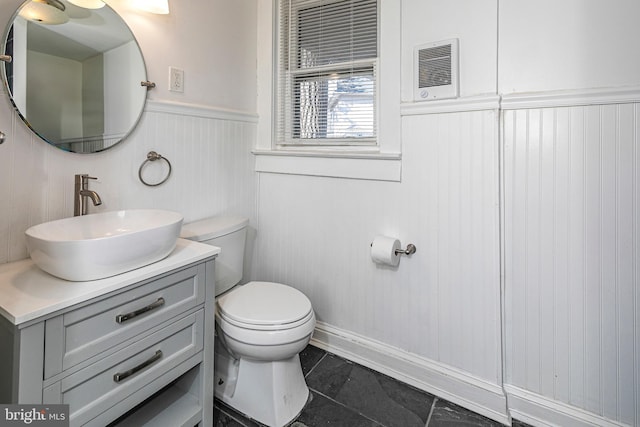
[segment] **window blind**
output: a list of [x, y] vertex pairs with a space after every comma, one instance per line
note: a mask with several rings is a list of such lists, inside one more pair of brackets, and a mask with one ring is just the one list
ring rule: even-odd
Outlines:
[[377, 0], [280, 0], [279, 93], [277, 133], [279, 144], [374, 144], [376, 135], [376, 78], [378, 19]]

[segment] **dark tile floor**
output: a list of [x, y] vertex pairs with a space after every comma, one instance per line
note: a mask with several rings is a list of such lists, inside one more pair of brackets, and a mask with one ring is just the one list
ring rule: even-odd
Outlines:
[[[309, 345], [300, 355], [302, 367], [311, 392], [311, 396], [301, 414], [291, 423], [290, 427], [311, 427], [328, 425], [350, 427], [370, 426], [387, 427], [435, 427], [480, 426], [497, 427], [501, 424], [379, 373]], [[263, 425], [247, 418], [216, 399], [214, 409], [214, 427], [262, 427]], [[524, 423], [514, 422], [514, 427], [526, 427]]]

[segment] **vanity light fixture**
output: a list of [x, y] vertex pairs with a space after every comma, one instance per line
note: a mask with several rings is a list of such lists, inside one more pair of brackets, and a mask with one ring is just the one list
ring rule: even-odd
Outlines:
[[104, 1], [100, 0], [66, 0], [70, 3], [82, 8], [89, 9], [99, 9], [105, 6], [106, 5]]
[[169, 7], [168, 0], [133, 0], [133, 5], [139, 9], [152, 13], [157, 14], [169, 14]]
[[32, 0], [20, 10], [20, 16], [28, 20], [48, 25], [57, 25], [65, 23], [69, 21], [69, 18], [65, 12], [65, 5], [58, 0]]

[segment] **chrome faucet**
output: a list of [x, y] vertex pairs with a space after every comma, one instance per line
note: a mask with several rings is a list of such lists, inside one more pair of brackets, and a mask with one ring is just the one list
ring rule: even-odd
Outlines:
[[94, 206], [102, 205], [101, 197], [94, 191], [88, 189], [88, 179], [97, 179], [97, 178], [88, 176], [88, 174], [75, 174], [74, 211], [74, 216], [86, 215], [88, 206], [86, 198], [90, 198]]

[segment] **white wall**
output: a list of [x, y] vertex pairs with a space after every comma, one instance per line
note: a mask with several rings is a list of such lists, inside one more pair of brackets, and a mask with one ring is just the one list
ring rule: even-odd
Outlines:
[[66, 138], [82, 135], [82, 64], [77, 61], [28, 50], [27, 92], [27, 110], [31, 113], [29, 117], [38, 119], [30, 121], [34, 127], [42, 132], [43, 136], [55, 141]]
[[[397, 109], [398, 117], [381, 116], [381, 122], [401, 118], [401, 128], [394, 136], [402, 152], [401, 182], [296, 175], [294, 169], [280, 173], [259, 173], [256, 278], [280, 281], [302, 290], [310, 297], [319, 320], [315, 343], [501, 421], [508, 421], [502, 383], [500, 288], [499, 171], [499, 120], [497, 96], [497, 2], [493, 0], [455, 2], [407, 0], [401, 2], [400, 19], [396, 22], [383, 18], [380, 31], [399, 40], [401, 69], [381, 80], [381, 91], [399, 85], [394, 97], [385, 99]], [[466, 97], [485, 96], [486, 106], [462, 109], [458, 113], [434, 114], [413, 111], [413, 46], [454, 37], [461, 39], [461, 93]], [[378, 234], [398, 237], [404, 245], [415, 243], [418, 253], [401, 260], [399, 269], [377, 268], [369, 256], [371, 240]], [[325, 168], [316, 173], [323, 176], [340, 159], [324, 158]], [[271, 141], [258, 141], [263, 146], [269, 146]], [[262, 98], [258, 105], [271, 105]]]
[[[331, 331], [333, 337], [359, 342], [361, 346], [347, 356], [497, 419], [504, 419], [505, 401], [501, 399], [500, 294], [499, 265], [497, 115], [493, 110], [445, 115], [437, 114], [426, 117], [406, 117], [403, 121], [403, 168], [402, 183], [261, 173], [259, 186], [256, 269], [261, 279], [280, 281], [300, 289], [311, 299], [322, 329]], [[415, 255], [402, 259], [397, 269], [377, 267], [370, 259], [370, 243], [377, 234], [396, 236], [405, 246], [411, 242], [418, 247]], [[381, 354], [366, 358], [365, 352], [381, 345], [385, 348], [381, 353], [400, 352], [392, 361], [380, 362]], [[330, 338], [320, 342], [338, 353], [348, 349], [332, 346]], [[443, 377], [454, 378], [455, 384], [443, 381]], [[413, 367], [406, 362], [413, 358]]]
[[499, 87], [503, 97], [505, 284], [505, 386], [513, 415], [536, 424], [542, 422], [558, 425], [640, 425], [640, 270], [638, 222], [640, 218], [640, 182], [637, 172], [640, 162], [640, 28], [637, 24], [640, 8], [638, 1], [605, 2], [596, 0], [531, 2], [520, 0], [500, 2]]
[[[113, 0], [108, 3], [125, 17], [144, 53], [149, 79], [157, 83], [157, 88], [148, 94], [150, 98], [206, 105], [252, 113], [256, 111], [256, 37], [257, 0], [170, 1], [170, 15], [156, 15], [139, 12], [131, 8], [126, 0]], [[175, 93], [168, 90], [169, 66], [184, 69], [185, 93]]]
[[567, 0], [559, 1], [547, 0], [531, 2], [523, 0], [500, 1], [500, 21], [499, 80], [500, 92], [504, 94], [530, 92], [638, 85], [640, 73], [640, 56], [637, 51], [640, 38], [640, 26], [636, 24], [640, 13], [640, 2], [633, 0], [620, 0], [613, 2], [598, 0]]
[[460, 93], [462, 97], [484, 94], [495, 94], [497, 90], [497, 30], [497, 0], [431, 0], [425, 1], [403, 0], [402, 5], [402, 102], [413, 102], [414, 48], [423, 44], [451, 38], [458, 38], [460, 55], [459, 65], [461, 72], [459, 77]]
[[[588, 0], [531, 2], [527, 0], [493, 1], [402, 0], [401, 36], [401, 113], [402, 173], [400, 183], [298, 175], [294, 169], [259, 173], [259, 212], [256, 275], [294, 285], [309, 295], [320, 320], [315, 339], [318, 344], [506, 423], [510, 416], [538, 425], [640, 425], [640, 320], [638, 175], [640, 80], [640, 28], [636, 22], [640, 8], [637, 1], [608, 2]], [[412, 103], [413, 50], [416, 45], [456, 37], [460, 39], [460, 100]], [[397, 270], [375, 268], [368, 256], [368, 244], [376, 234], [388, 234], [416, 244], [419, 251], [410, 258], [403, 258]], [[325, 158], [326, 170], [336, 160]], [[259, 109], [270, 102], [259, 99]]]
[[27, 39], [26, 35], [27, 27], [27, 21], [23, 19], [16, 19], [13, 28], [13, 33], [14, 37], [13, 44], [14, 57], [15, 53], [19, 53], [17, 58], [13, 58], [12, 65], [14, 77], [13, 84], [14, 102], [21, 111], [26, 111], [27, 100], [26, 102], [27, 90], [26, 84], [27, 78]]
[[[528, 392], [539, 395], [548, 408], [557, 403], [582, 409], [581, 418], [590, 419], [593, 414], [597, 425], [607, 425], [604, 419], [618, 421], [627, 425], [638, 425], [640, 410], [638, 403], [640, 324], [640, 292], [638, 283], [640, 234], [637, 225], [640, 218], [640, 178], [636, 172], [640, 164], [640, 140], [639, 136], [640, 104], [629, 104], [520, 109], [505, 111], [505, 171], [506, 337], [506, 381], [515, 409], [533, 417], [550, 416], [533, 412], [526, 396]], [[553, 412], [555, 424], [565, 425], [566, 421]]]
[[140, 76], [144, 74], [144, 62], [140, 63], [137, 45], [134, 40], [103, 54], [103, 84], [99, 87], [104, 95], [104, 132], [106, 137], [120, 136], [125, 135], [129, 130], [131, 123], [135, 123], [141, 110], [140, 92], [147, 91], [140, 84]]
[[[161, 16], [131, 10], [124, 0], [108, 2], [121, 13], [140, 42], [150, 79], [159, 85], [149, 96], [154, 99], [147, 107], [140, 124], [130, 137], [114, 148], [102, 153], [87, 155], [65, 153], [42, 142], [29, 131], [16, 114], [4, 92], [0, 101], [0, 128], [6, 135], [6, 142], [0, 146], [0, 263], [27, 258], [23, 232], [31, 225], [44, 221], [71, 216], [73, 212], [73, 174], [88, 173], [100, 179], [90, 186], [101, 195], [104, 205], [89, 210], [95, 212], [122, 208], [149, 207], [172, 209], [183, 213], [186, 221], [220, 213], [246, 214], [255, 224], [255, 193], [253, 161], [250, 151], [255, 141], [256, 116], [255, 109], [256, 7], [256, 0], [222, 0], [195, 2], [171, 2], [171, 15]], [[138, 179], [138, 169], [149, 150], [155, 150], [172, 161], [173, 173], [167, 184], [155, 188], [145, 187]], [[181, 94], [168, 93], [168, 64], [182, 68], [185, 72], [185, 92]], [[11, 0], [0, 3], [0, 27], [3, 28], [22, 0]], [[150, 177], [160, 174], [160, 164], [144, 169]], [[241, 34], [234, 41], [233, 49], [229, 48], [229, 34]]]
[[99, 54], [82, 62], [82, 133], [77, 134], [86, 137], [94, 137], [103, 135], [105, 128], [105, 90], [103, 89], [105, 69], [104, 62], [104, 55]]

